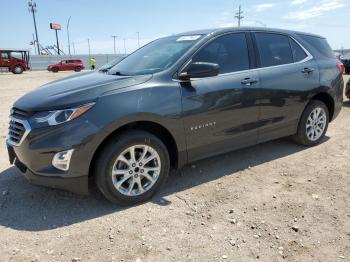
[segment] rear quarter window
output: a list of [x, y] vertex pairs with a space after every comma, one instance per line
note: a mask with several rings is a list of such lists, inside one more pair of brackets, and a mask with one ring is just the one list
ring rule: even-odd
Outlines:
[[325, 38], [317, 37], [318, 36], [304, 35], [300, 34], [299, 36], [308, 44], [311, 46], [314, 51], [313, 53], [316, 58], [335, 58], [335, 55], [330, 46]]

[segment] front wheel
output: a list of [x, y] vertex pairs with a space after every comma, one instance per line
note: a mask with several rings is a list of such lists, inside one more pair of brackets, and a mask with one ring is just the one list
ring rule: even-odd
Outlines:
[[146, 201], [152, 197], [159, 189], [166, 180], [169, 173], [170, 165], [169, 155], [167, 149], [161, 140], [155, 136], [147, 132], [141, 131], [131, 131], [126, 134], [118, 136], [107, 145], [100, 154], [95, 165], [95, 178], [98, 187], [105, 197], [111, 201], [120, 205], [132, 205]]
[[327, 131], [329, 122], [329, 111], [326, 105], [322, 101], [316, 100], [312, 100], [307, 106], [303, 113], [299, 123], [297, 133], [294, 137], [295, 141], [303, 145], [310, 146], [316, 145], [320, 143], [324, 137]]

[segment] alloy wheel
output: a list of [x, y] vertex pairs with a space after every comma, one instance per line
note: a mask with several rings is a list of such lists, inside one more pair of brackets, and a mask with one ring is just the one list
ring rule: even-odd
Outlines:
[[123, 151], [117, 158], [113, 166], [112, 173], [111, 175], [114, 187], [120, 193], [127, 196], [137, 196], [146, 192], [152, 188], [156, 182], [161, 172], [161, 162], [159, 154], [155, 149], [148, 145], [134, 145]]
[[320, 107], [316, 107], [310, 114], [307, 120], [306, 125], [306, 133], [309, 140], [314, 141], [318, 140], [323, 134], [325, 130], [327, 122], [327, 117], [326, 113], [324, 109]]

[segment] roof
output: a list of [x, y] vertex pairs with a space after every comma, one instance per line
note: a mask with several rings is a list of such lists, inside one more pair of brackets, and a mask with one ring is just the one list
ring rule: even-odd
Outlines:
[[221, 28], [205, 29], [186, 32], [178, 34], [176, 34], [176, 36], [187, 35], [201, 35], [218, 34], [235, 31], [258, 31], [273, 32], [277, 32], [291, 34], [300, 34], [314, 36], [324, 38], [324, 37], [315, 34], [290, 30], [280, 29], [275, 28], [255, 27], [224, 27], [226, 28]]
[[27, 49], [23, 49], [9, 48], [0, 48], [0, 51], [4, 51], [15, 52], [28, 52], [31, 50]]

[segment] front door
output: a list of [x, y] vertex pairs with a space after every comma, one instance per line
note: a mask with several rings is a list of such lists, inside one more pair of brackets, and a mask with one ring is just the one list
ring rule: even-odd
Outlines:
[[191, 83], [181, 83], [184, 123], [188, 152], [189, 161], [195, 160], [220, 153], [229, 151], [241, 147], [257, 143], [258, 117], [258, 113], [259, 109], [257, 100], [259, 91], [259, 84], [257, 72], [250, 71], [250, 56], [246, 37], [246, 33], [231, 33], [216, 38], [196, 53], [192, 59], [193, 62], [206, 62], [215, 63], [220, 66], [220, 71], [219, 76], [195, 79], [191, 79]]
[[3, 52], [2, 54], [1, 52], [0, 61], [0, 67], [10, 67], [11, 65], [10, 54], [7, 52]]

